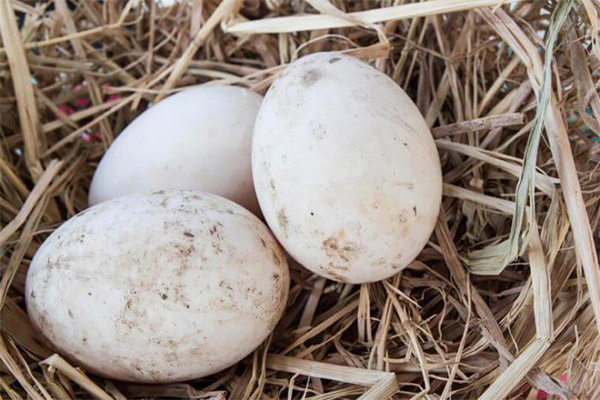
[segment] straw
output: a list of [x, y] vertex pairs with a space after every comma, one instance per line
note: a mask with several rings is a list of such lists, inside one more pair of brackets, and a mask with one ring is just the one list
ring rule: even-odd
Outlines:
[[[599, 4], [595, 1], [413, 0], [350, 1], [336, 0], [219, 0], [181, 1], [170, 7], [148, 0], [26, 2], [18, 0], [0, 1], [0, 397], [14, 399], [153, 399], [176, 398], [272, 400], [403, 399], [599, 398], [600, 394], [600, 273], [597, 260], [600, 218], [600, 42]], [[282, 319], [268, 340], [251, 354], [225, 370], [201, 379], [155, 385], [119, 382], [90, 373], [69, 354], [56, 354], [30, 325], [24, 300], [25, 280], [31, 260], [50, 233], [88, 205], [87, 196], [92, 175], [106, 149], [131, 121], [162, 98], [193, 85], [239, 85], [263, 94], [294, 60], [317, 51], [338, 51], [360, 58], [386, 74], [413, 100], [424, 117], [437, 146], [444, 178], [442, 206], [433, 235], [415, 260], [387, 281], [360, 285], [345, 284], [323, 279], [290, 260], [291, 282], [289, 300]]]

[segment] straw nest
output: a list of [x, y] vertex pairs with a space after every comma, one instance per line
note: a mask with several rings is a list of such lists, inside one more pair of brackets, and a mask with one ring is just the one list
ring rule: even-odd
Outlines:
[[[0, 0], [0, 66], [1, 276], [0, 393], [3, 399], [82, 398], [340, 399], [421, 398], [489, 399], [542, 397], [600, 399], [600, 274], [596, 252], [600, 214], [600, 83], [599, 3], [595, 0], [527, 1], [437, 0], [417, 1], [367, 0], [193, 0], [166, 7], [151, 1], [48, 1]], [[24, 279], [30, 260], [43, 240], [65, 220], [87, 207], [88, 184], [101, 155], [121, 130], [147, 106], [181, 87], [199, 83], [243, 85], [262, 94], [292, 60], [309, 53], [335, 50], [358, 56], [391, 76], [413, 99], [432, 128], [441, 157], [445, 179], [443, 207], [434, 235], [417, 260], [401, 273], [386, 281], [357, 287], [324, 280], [293, 264], [289, 306], [274, 335], [258, 350], [237, 365], [208, 378], [177, 384], [146, 386], [107, 381], [73, 366], [44, 346], [28, 322], [23, 301]]]

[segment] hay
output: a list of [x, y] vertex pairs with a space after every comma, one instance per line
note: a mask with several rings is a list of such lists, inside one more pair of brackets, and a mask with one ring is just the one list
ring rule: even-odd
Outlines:
[[[50, 1], [0, 0], [0, 223], [1, 269], [0, 294], [0, 392], [3, 399], [134, 398], [270, 399], [411, 398], [535, 398], [539, 389], [560, 398], [600, 399], [600, 275], [597, 252], [600, 215], [600, 55], [598, 1], [509, 1], [293, 0], [192, 0], [166, 8], [149, 1]], [[326, 281], [293, 264], [288, 310], [269, 341], [239, 364], [213, 376], [188, 383], [149, 386], [112, 382], [86, 373], [49, 351], [33, 332], [24, 312], [23, 289], [28, 263], [43, 240], [65, 220], [86, 207], [89, 181], [103, 152], [125, 125], [149, 105], [181, 87], [200, 83], [242, 85], [262, 94], [291, 61], [310, 52], [340, 50], [364, 59], [391, 76], [414, 99], [436, 137], [444, 171], [444, 202], [435, 233], [417, 260], [397, 276], [380, 283], [355, 286]]]

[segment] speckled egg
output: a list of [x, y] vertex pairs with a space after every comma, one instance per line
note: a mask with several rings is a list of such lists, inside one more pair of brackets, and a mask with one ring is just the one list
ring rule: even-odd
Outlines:
[[439, 157], [430, 131], [416, 106], [402, 89], [389, 77], [356, 58], [337, 53], [316, 53], [295, 61], [273, 84], [266, 95], [258, 115], [253, 136], [252, 165], [255, 187], [262, 212], [274, 234], [287, 251], [302, 265], [318, 274], [337, 281], [357, 283], [378, 281], [389, 277], [400, 271], [416, 257], [426, 244], [435, 226], [441, 201], [442, 179]]
[[26, 279], [26, 301], [28, 313], [34, 326], [56, 351], [87, 371], [118, 380], [152, 383], [179, 381], [199, 378], [227, 368], [255, 350], [272, 331], [284, 309], [288, 292], [289, 278], [285, 255], [265, 225], [251, 213], [234, 203], [215, 195], [189, 191], [157, 191], [149, 194], [136, 194], [105, 202], [90, 208], [70, 219], [47, 238], [33, 259]]

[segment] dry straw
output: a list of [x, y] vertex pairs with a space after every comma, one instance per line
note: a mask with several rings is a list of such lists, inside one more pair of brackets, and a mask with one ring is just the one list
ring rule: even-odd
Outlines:
[[[394, 398], [465, 399], [536, 398], [540, 389], [553, 398], [600, 399], [600, 273], [597, 255], [600, 214], [600, 3], [595, 0], [535, 1], [417, 0], [189, 0], [168, 8], [150, 1], [48, 1], [0, 0], [0, 257], [0, 397], [13, 399], [128, 398], [271, 399], [369, 399]], [[200, 83], [242, 85], [262, 94], [291, 61], [316, 51], [342, 51], [368, 61], [406, 89], [424, 115], [436, 139], [444, 171], [444, 202], [435, 232], [419, 258], [400, 274], [383, 282], [358, 287], [327, 281], [294, 264], [288, 309], [270, 341], [240, 363], [216, 375], [191, 382], [152, 386], [113, 382], [89, 374], [51, 351], [31, 328], [23, 304], [24, 277], [31, 259], [44, 239], [65, 220], [86, 207], [89, 180], [101, 155], [127, 123], [152, 103], [182, 87]]]

